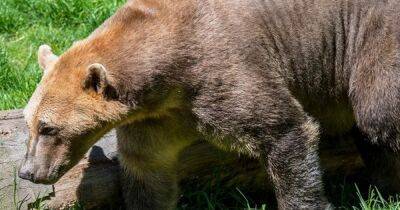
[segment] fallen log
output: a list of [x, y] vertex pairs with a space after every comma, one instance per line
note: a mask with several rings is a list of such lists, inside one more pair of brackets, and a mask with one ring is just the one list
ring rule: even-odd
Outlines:
[[[119, 180], [119, 171], [116, 148], [116, 139], [114, 130], [107, 134], [88, 152], [83, 160], [73, 168], [54, 185], [50, 186], [44, 185], [38, 185], [19, 179], [16, 174], [21, 160], [24, 156], [25, 150], [25, 144], [28, 134], [20, 109], [6, 112], [0, 112], [0, 208], [11, 209], [20, 205], [24, 208], [32, 208], [40, 203], [45, 203], [50, 209], [61, 209], [77, 202], [87, 209], [107, 205], [118, 205], [121, 201], [121, 196]], [[223, 187], [232, 187], [243, 186], [256, 192], [273, 192], [272, 187], [265, 175], [265, 171], [256, 160], [239, 156], [233, 153], [221, 151], [204, 142], [197, 142], [188, 148], [181, 154], [178, 172], [183, 186], [187, 186], [195, 180], [199, 183], [213, 181], [216, 168], [223, 168], [219, 175], [219, 180], [223, 180]], [[350, 134], [342, 137], [324, 139], [320, 146], [320, 156], [325, 175], [327, 194], [335, 194], [337, 183], [331, 183], [332, 180], [341, 180], [345, 177], [361, 177], [358, 181], [369, 183], [370, 179], [365, 175], [366, 167], [364, 163], [356, 141], [354, 135]], [[390, 180], [398, 180], [398, 170], [392, 170]], [[356, 134], [356, 138], [360, 139], [361, 137]], [[398, 164], [397, 158], [393, 163]], [[337, 179], [332, 179], [332, 177], [340, 177]]]

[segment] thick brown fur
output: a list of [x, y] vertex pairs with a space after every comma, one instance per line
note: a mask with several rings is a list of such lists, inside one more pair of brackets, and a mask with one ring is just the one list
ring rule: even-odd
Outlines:
[[[348, 131], [355, 123], [375, 143], [395, 150], [399, 150], [400, 110], [399, 32], [400, 6], [396, 1], [362, 0], [268, 0], [241, 1], [196, 0], [137, 0], [128, 2], [86, 39], [78, 42], [57, 59], [45, 46], [39, 53], [39, 63], [45, 70], [44, 76], [25, 112], [32, 135], [22, 176], [37, 182], [53, 182], [72, 166], [99, 137], [113, 127], [117, 128], [121, 162], [124, 168], [124, 190], [127, 207], [131, 209], [173, 209], [178, 191], [176, 172], [177, 158], [181, 150], [196, 140], [206, 140], [220, 147], [258, 158], [263, 162], [274, 184], [280, 209], [321, 209], [329, 206], [323, 191], [317, 151], [319, 131], [328, 135]], [[38, 126], [41, 122], [45, 128], [51, 123], [60, 131], [52, 136], [47, 128], [41, 136]], [[58, 165], [63, 165], [62, 170], [49, 171]], [[58, 148], [60, 152], [49, 154], [48, 150]], [[46, 138], [58, 143], [42, 143]]]

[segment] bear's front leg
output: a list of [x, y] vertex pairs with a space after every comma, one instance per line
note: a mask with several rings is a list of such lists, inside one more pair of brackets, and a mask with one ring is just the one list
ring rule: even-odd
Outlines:
[[145, 210], [165, 209], [167, 210], [175, 208], [177, 199], [178, 188], [176, 171], [172, 169], [163, 168], [148, 170], [146, 167], [136, 168], [123, 163], [122, 180], [122, 190], [126, 209]]
[[120, 155], [120, 162], [122, 166], [122, 188], [126, 209], [151, 210], [165, 210], [174, 209], [177, 201], [178, 187], [178, 178], [176, 169], [179, 153], [195, 139], [194, 133], [191, 128], [186, 127], [191, 124], [179, 125], [179, 119], [165, 118], [167, 119], [150, 119], [117, 128], [118, 147]]
[[279, 209], [331, 209], [330, 205], [324, 195], [321, 171], [319, 165], [318, 150], [318, 125], [308, 118], [305, 122], [287, 129], [285, 133], [273, 141], [269, 152], [266, 156], [267, 160], [267, 167], [275, 187], [275, 191], [277, 198]]

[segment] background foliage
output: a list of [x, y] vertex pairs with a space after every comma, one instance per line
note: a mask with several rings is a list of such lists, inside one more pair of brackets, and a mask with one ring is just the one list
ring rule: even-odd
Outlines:
[[0, 110], [16, 108], [20, 108], [24, 106], [32, 93], [40, 79], [41, 75], [37, 62], [37, 50], [40, 45], [45, 43], [50, 45], [56, 54], [60, 54], [71, 46], [74, 41], [84, 38], [107, 18], [114, 13], [115, 9], [125, 1], [123, 0], [0, 0]]

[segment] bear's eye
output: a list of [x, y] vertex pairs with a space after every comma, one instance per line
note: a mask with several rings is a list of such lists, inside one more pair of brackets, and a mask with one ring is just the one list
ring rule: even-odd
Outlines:
[[59, 131], [60, 130], [56, 127], [47, 125], [46, 123], [40, 122], [39, 125], [39, 134], [42, 135], [52, 136], [56, 135]]

